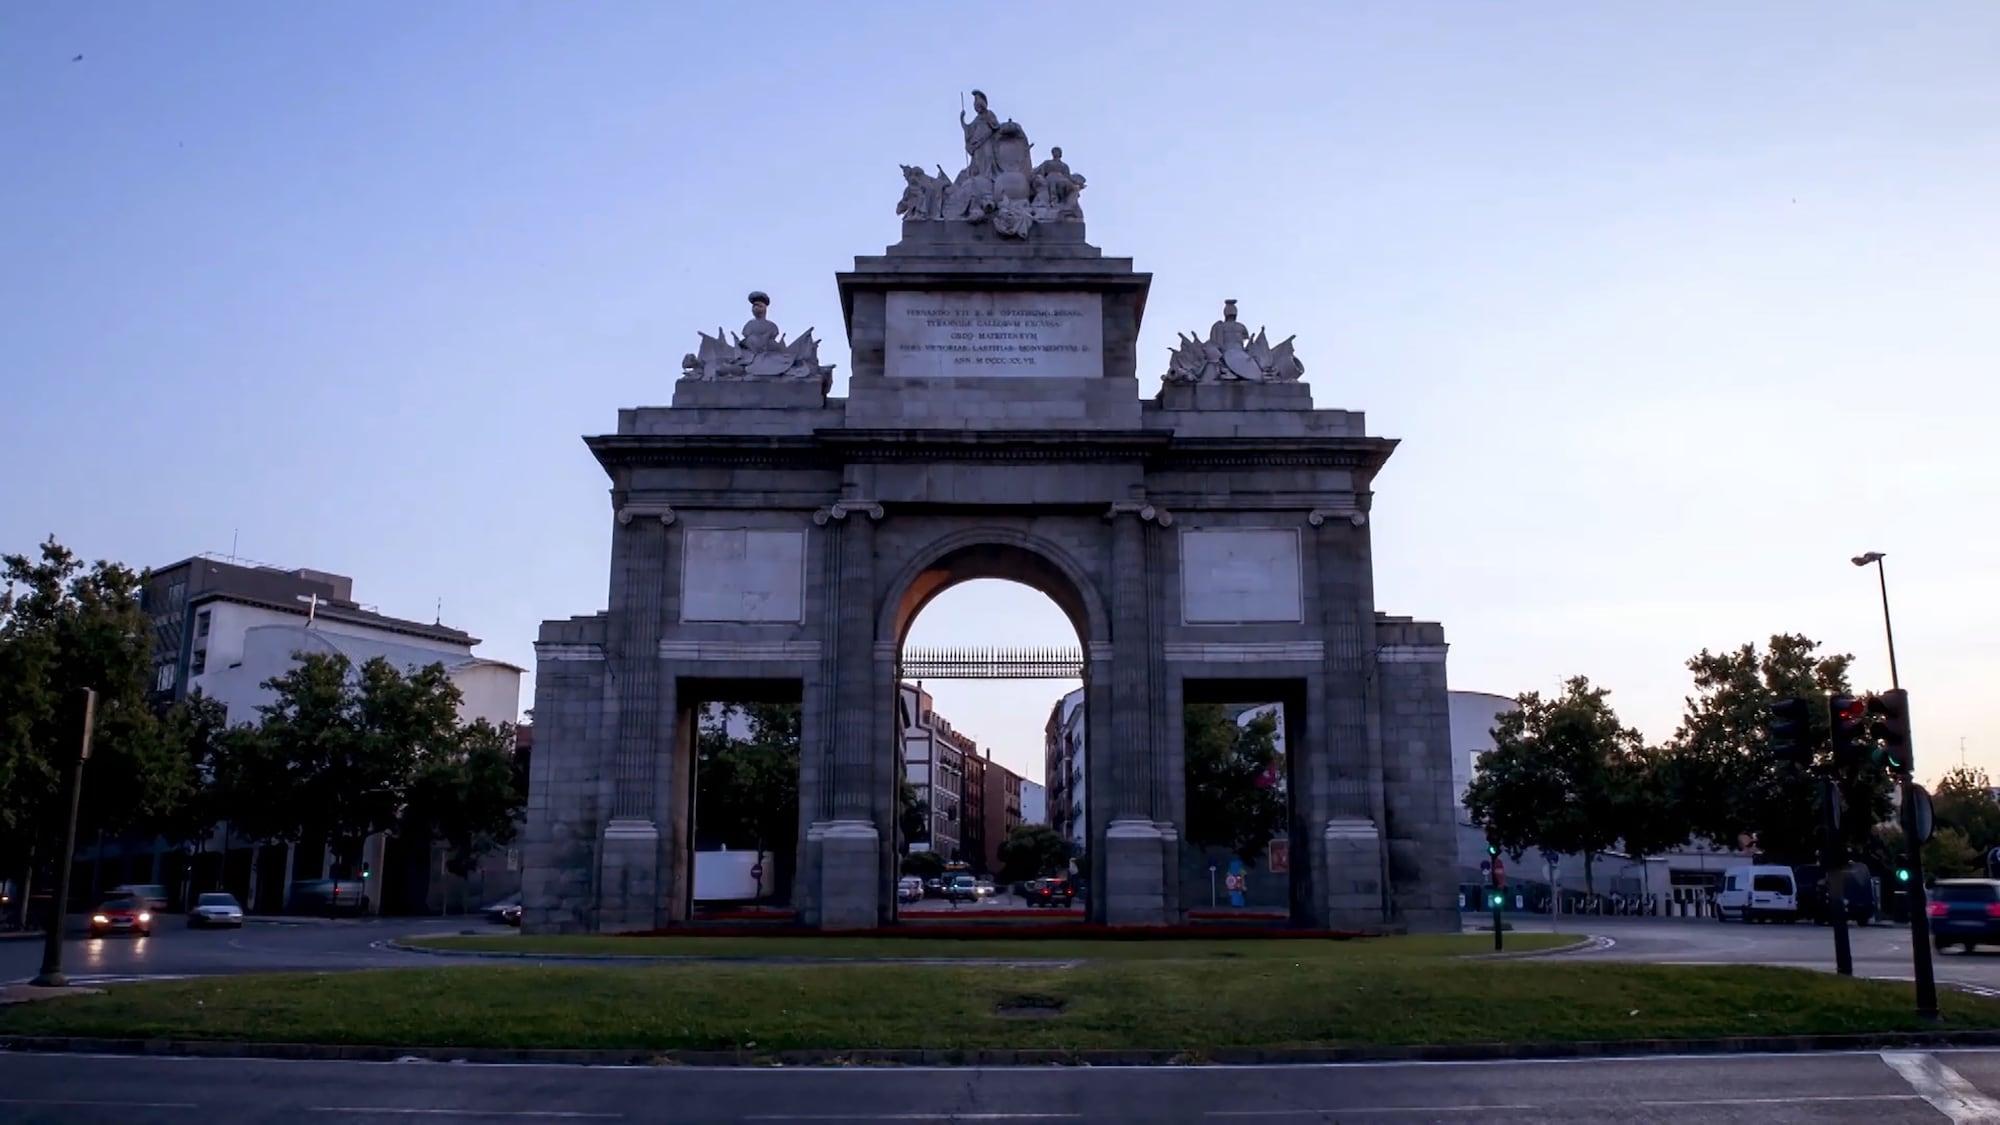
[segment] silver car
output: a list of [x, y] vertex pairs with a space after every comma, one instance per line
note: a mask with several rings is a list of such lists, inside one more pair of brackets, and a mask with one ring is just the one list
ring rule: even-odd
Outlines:
[[240, 903], [230, 893], [211, 892], [199, 895], [195, 904], [187, 913], [188, 927], [242, 927], [244, 916]]

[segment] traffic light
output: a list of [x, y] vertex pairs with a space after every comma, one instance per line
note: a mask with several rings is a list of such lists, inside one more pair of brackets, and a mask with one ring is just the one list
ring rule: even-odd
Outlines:
[[1502, 908], [1504, 904], [1504, 893], [1497, 889], [1489, 892], [1488, 897], [1488, 904], [1491, 909], [1498, 910]]
[[1769, 705], [1766, 721], [1767, 744], [1772, 755], [1782, 760], [1804, 763], [1811, 759], [1808, 718], [1809, 706], [1805, 699], [1789, 698], [1775, 701]]
[[1499, 855], [1499, 847], [1490, 841], [1485, 848], [1489, 857], [1493, 857]]
[[1893, 689], [1870, 697], [1867, 702], [1867, 711], [1871, 719], [1869, 733], [1879, 746], [1876, 752], [1890, 771], [1901, 778], [1907, 779], [1913, 773], [1913, 758], [1907, 692], [1901, 689]]
[[1831, 726], [1830, 742], [1834, 761], [1838, 767], [1848, 767], [1868, 760], [1871, 755], [1873, 739], [1869, 737], [1868, 704], [1845, 693], [1829, 696], [1827, 700]]
[[1898, 867], [1894, 873], [1896, 881], [1900, 884], [1906, 884], [1910, 882], [1911, 872], [1908, 867]]

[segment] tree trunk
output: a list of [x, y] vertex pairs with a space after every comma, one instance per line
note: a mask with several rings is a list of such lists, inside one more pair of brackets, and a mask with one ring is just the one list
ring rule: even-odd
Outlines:
[[1583, 853], [1584, 870], [1587, 894], [1594, 896], [1594, 852], [1586, 849]]

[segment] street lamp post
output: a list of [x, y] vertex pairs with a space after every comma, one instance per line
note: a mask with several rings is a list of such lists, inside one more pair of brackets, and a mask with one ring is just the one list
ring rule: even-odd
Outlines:
[[[1904, 778], [1900, 788], [1903, 825], [1910, 879], [1909, 900], [1917, 1011], [1920, 1018], [1938, 1019], [1938, 1010], [1922, 861], [1916, 813], [1916, 785], [1913, 778]], [[1883, 552], [1871, 551], [1851, 558], [1856, 567], [1875, 566], [1877, 570], [1893, 689], [1901, 689], [1895, 653]]]
[[90, 754], [96, 698], [95, 689], [85, 689], [82, 739], [70, 786], [70, 804], [63, 847], [59, 855], [59, 871], [45, 938], [43, 964], [31, 984], [42, 987], [64, 987], [68, 982], [62, 970], [62, 945], [67, 902], [69, 895], [84, 766]]

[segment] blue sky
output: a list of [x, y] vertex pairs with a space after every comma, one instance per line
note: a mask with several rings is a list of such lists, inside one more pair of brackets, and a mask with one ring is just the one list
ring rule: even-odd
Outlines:
[[[1887, 686], [1873, 579], [1845, 561], [1864, 548], [1889, 551], [1903, 678], [1913, 693], [1922, 774], [1958, 760], [2000, 768], [2000, 720], [1986, 704], [2000, 679], [2000, 465], [1986, 450], [2000, 406], [2000, 5], [1964, 4], [1384, 4], [1056, 6], [979, 15], [895, 5], [433, 4], [6, 4], [0, 23], [0, 547], [23, 550], [51, 531], [84, 554], [159, 564], [205, 549], [353, 574], [361, 601], [471, 629], [494, 655], [529, 665], [536, 622], [603, 606], [609, 521], [604, 478], [577, 436], [612, 429], [618, 406], [664, 402], [697, 330], [741, 320], [745, 291], [766, 288], [785, 330], [820, 329], [824, 359], [846, 365], [833, 272], [894, 239], [899, 162], [957, 165], [958, 92], [976, 86], [1086, 176], [1091, 241], [1155, 274], [1140, 351], [1148, 394], [1176, 332], [1208, 325], [1222, 296], [1299, 346], [1318, 405], [1366, 409], [1372, 430], [1404, 442], [1378, 482], [1374, 525], [1379, 605], [1446, 623], [1453, 685], [1512, 694], [1585, 672], [1651, 737], [1672, 733], [1694, 651], [1797, 629], [1857, 655], [1861, 684]], [[925, 613], [920, 639], [1062, 643], [1062, 620], [1037, 594], [965, 586]], [[935, 684], [941, 710], [1016, 765], [1037, 757], [1047, 684], [998, 690]]]

